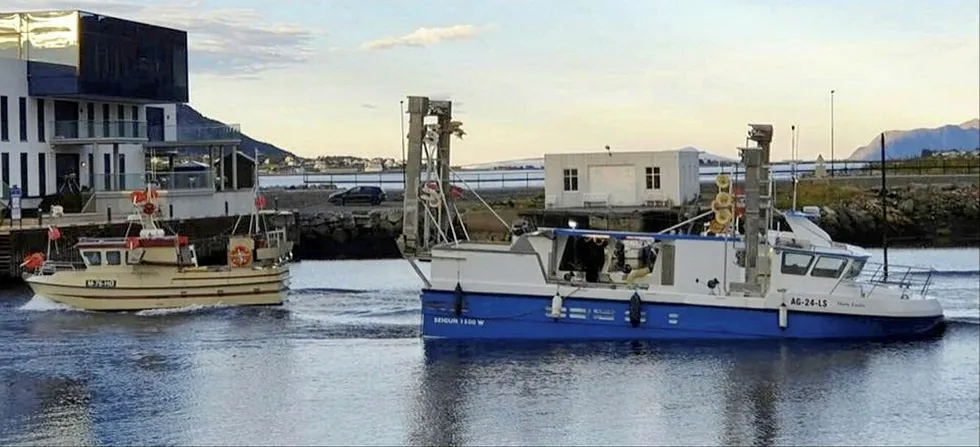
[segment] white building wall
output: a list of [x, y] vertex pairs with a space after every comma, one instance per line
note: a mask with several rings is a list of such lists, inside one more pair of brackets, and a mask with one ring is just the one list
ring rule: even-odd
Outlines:
[[[696, 198], [700, 190], [697, 153], [693, 151], [693, 157], [686, 151], [649, 152], [613, 152], [545, 154], [545, 185], [546, 205], [558, 208], [592, 206], [643, 206], [656, 202], [669, 202], [675, 206]], [[577, 170], [577, 190], [565, 190], [565, 170]], [[659, 168], [659, 184], [655, 179], [658, 175], [655, 168]], [[620, 179], [621, 184], [615, 184], [615, 179]], [[593, 175], [603, 175], [596, 180]], [[652, 170], [648, 175], [647, 168]]]
[[[120, 153], [125, 163], [126, 183], [135, 182], [145, 171], [144, 150], [142, 144], [118, 144], [116, 148], [111, 144], [50, 145], [55, 135], [55, 99], [28, 97], [27, 62], [22, 60], [0, 58], [0, 96], [7, 98], [7, 141], [0, 140], [0, 154], [7, 154], [8, 166], [4, 166], [0, 157], [0, 180], [5, 169], [9, 169], [9, 186], [17, 186], [26, 191], [25, 197], [37, 197], [43, 192], [40, 187], [39, 154], [45, 154], [44, 195], [52, 195], [57, 193], [58, 180], [56, 166], [56, 153], [79, 154], [78, 183], [83, 187], [91, 185], [102, 191], [104, 184], [93, 184], [104, 178], [106, 164], [104, 154], [109, 154], [109, 172], [119, 172]], [[132, 121], [137, 118], [145, 129], [145, 106], [129, 103], [77, 101], [78, 109], [78, 120], [82, 123], [80, 133], [86, 132], [84, 121], [95, 120], [95, 126], [102, 126], [102, 121], [112, 121], [111, 125], [116, 126], [116, 121]], [[23, 114], [27, 124], [27, 141], [22, 141], [20, 131], [21, 111], [19, 105], [20, 98], [26, 98], [26, 109]], [[44, 141], [39, 140], [37, 107], [44, 107]], [[88, 154], [93, 154], [94, 180], [89, 177]], [[27, 176], [22, 176], [22, 154], [26, 154]], [[88, 106], [90, 102], [94, 107], [94, 116], [88, 117]], [[138, 117], [134, 117], [133, 106], [138, 108]], [[108, 105], [108, 115], [104, 109], [104, 105]], [[169, 115], [175, 119], [173, 109]], [[123, 105], [122, 115], [118, 108]]]

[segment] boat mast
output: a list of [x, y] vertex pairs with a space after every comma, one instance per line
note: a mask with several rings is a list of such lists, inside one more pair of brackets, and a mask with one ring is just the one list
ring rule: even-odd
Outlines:
[[[731, 291], [743, 293], [747, 296], [762, 296], [764, 292], [759, 267], [760, 258], [759, 253], [761, 244], [767, 243], [768, 230], [765, 226], [771, 218], [771, 196], [762, 196], [760, 190], [761, 182], [768, 178], [768, 157], [773, 131], [771, 125], [761, 124], [750, 124], [749, 139], [756, 142], [759, 146], [739, 148], [745, 166], [744, 191], [745, 198], [744, 219], [744, 237], [745, 243], [743, 262], [745, 273], [744, 283], [731, 283]], [[768, 262], [765, 257], [762, 262]]]

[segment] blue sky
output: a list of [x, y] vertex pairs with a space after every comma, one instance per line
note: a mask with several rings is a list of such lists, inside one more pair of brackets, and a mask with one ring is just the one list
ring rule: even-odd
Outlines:
[[830, 156], [830, 89], [835, 89], [836, 156], [843, 158], [884, 130], [935, 126], [966, 121], [980, 116], [980, 3], [975, 0], [665, 1], [641, 0], [490, 1], [330, 0], [229, 1], [181, 0], [100, 0], [68, 1], [15, 0], [13, 9], [78, 8], [187, 29], [191, 47], [191, 104], [205, 114], [228, 123], [240, 123], [245, 133], [305, 156], [332, 154], [401, 157], [398, 102], [411, 93], [453, 100], [468, 136], [453, 143], [455, 164], [541, 156], [545, 153], [601, 150], [606, 143], [618, 150], [664, 150], [690, 145], [730, 157], [744, 140], [746, 122], [767, 122], [776, 125], [776, 157], [789, 157], [790, 124], [799, 126], [802, 157]]

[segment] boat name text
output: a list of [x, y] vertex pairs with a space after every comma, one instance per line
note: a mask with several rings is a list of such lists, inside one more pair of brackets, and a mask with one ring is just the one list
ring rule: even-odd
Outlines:
[[90, 279], [86, 280], [85, 287], [90, 288], [116, 288], [116, 280], [96, 280]]
[[789, 304], [798, 306], [811, 307], [827, 307], [828, 303], [826, 299], [820, 299], [802, 298], [796, 297], [791, 299]]
[[480, 326], [484, 326], [484, 320], [482, 319], [460, 318], [452, 317], [433, 317], [433, 323], [438, 324], [453, 324], [457, 325]]

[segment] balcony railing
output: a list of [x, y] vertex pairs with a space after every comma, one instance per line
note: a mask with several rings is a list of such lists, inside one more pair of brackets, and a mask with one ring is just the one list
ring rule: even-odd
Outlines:
[[98, 192], [113, 191], [129, 191], [144, 188], [148, 181], [153, 181], [160, 190], [215, 190], [215, 172], [210, 170], [205, 171], [183, 172], [164, 172], [121, 174], [96, 174], [94, 178], [94, 190]]
[[215, 125], [178, 125], [160, 126], [156, 125], [148, 127], [148, 139], [150, 143], [161, 145], [169, 143], [184, 144], [205, 143], [211, 141], [219, 142], [230, 141], [239, 141], [241, 137], [240, 126], [236, 124], [228, 125], [219, 124]]
[[54, 140], [113, 140], [117, 139], [138, 140], [147, 140], [147, 127], [145, 122], [124, 120], [116, 121], [59, 121], [54, 121]]

